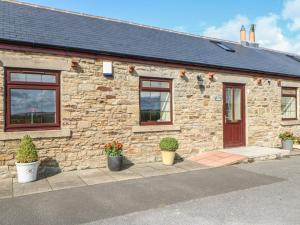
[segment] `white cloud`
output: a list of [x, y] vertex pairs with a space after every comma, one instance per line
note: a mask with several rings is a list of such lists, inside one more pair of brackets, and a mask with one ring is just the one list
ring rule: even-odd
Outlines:
[[[293, 51], [293, 47], [292, 44], [295, 40], [290, 39], [285, 36], [283, 31], [279, 25], [278, 24], [280, 17], [274, 14], [269, 14], [269, 15], [262, 17], [258, 18], [255, 20], [256, 28], [256, 40], [261, 46], [265, 47], [282, 51]], [[300, 50], [300, 46], [298, 46], [299, 51]]]
[[300, 0], [289, 0], [285, 2], [282, 13], [283, 18], [290, 21], [290, 22], [289, 26], [290, 30], [295, 31], [300, 29]]
[[[260, 46], [277, 50], [290, 52], [294, 52], [299, 54], [300, 50], [300, 36], [292, 38], [285, 36], [283, 29], [279, 26], [279, 22], [282, 18], [278, 15], [274, 14], [269, 14], [262, 17], [257, 18], [252, 22], [256, 24], [256, 40], [260, 45]], [[245, 25], [248, 32], [250, 25], [250, 19], [247, 17], [242, 15], [238, 15], [218, 27], [214, 26], [209, 27], [204, 30], [203, 35], [210, 37], [218, 38], [222, 39], [235, 41], [239, 41], [239, 33], [241, 25]]]
[[236, 17], [226, 22], [220, 26], [219, 27], [213, 26], [211, 26], [205, 29], [203, 33], [204, 36], [214, 37], [215, 38], [219, 38], [223, 39], [236, 41], [239, 40], [239, 31], [242, 25], [248, 25], [249, 23], [249, 19], [246, 17], [241, 15], [237, 15]]

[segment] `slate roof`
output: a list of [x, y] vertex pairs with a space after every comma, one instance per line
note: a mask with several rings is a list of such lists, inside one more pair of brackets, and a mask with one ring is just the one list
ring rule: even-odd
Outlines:
[[135, 25], [129, 23], [82, 15], [44, 8], [4, 1], [0, 1], [0, 40], [17, 42], [65, 49], [76, 49], [82, 51], [132, 57], [197, 65], [203, 65], [212, 67], [271, 73], [275, 75], [283, 75], [300, 77], [300, 63], [282, 53], [261, 48], [251, 48], [245, 47], [237, 43], [227, 42], [223, 41], [227, 46], [235, 50], [235, 52], [229, 52], [224, 50], [213, 43], [207, 38], [200, 37], [143, 26]]

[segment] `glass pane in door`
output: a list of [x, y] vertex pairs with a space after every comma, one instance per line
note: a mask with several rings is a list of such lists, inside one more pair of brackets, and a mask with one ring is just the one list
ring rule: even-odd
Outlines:
[[241, 120], [241, 90], [239, 88], [235, 88], [234, 91], [234, 120]]
[[233, 89], [231, 88], [226, 88], [226, 120], [232, 121], [233, 119]]

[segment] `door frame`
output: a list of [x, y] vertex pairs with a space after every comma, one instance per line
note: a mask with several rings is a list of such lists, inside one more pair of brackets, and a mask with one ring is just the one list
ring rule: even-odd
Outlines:
[[[236, 83], [224, 82], [222, 88], [223, 88], [222, 93], [223, 91], [223, 110], [222, 114], [223, 120], [223, 148], [239, 147], [247, 145], [246, 144], [246, 105], [245, 88], [245, 84], [241, 83]], [[226, 123], [225, 119], [226, 113], [226, 87], [240, 87], [241, 89], [241, 113], [242, 123], [241, 121], [242, 129], [242, 141], [241, 145], [237, 146], [225, 146], [225, 134], [224, 136], [225, 130], [225, 123]]]

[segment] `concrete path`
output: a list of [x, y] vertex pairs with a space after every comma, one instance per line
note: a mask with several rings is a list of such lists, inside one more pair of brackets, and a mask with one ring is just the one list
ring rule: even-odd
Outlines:
[[[293, 210], [300, 207], [298, 191], [300, 187], [299, 182], [292, 185], [292, 190], [285, 182], [286, 177], [279, 178], [273, 173], [269, 175], [263, 174], [263, 170], [258, 173], [235, 167], [223, 167], [213, 169], [195, 170], [188, 172], [172, 174], [161, 176], [148, 177], [143, 179], [134, 179], [117, 182], [112, 182], [55, 191], [0, 200], [0, 217], [1, 225], [16, 225], [20, 224], [33, 225], [65, 225], [89, 223], [94, 224], [147, 225], [154, 224], [158, 225], [199, 224], [204, 225], [206, 221], [216, 222], [211, 224], [226, 224], [225, 216], [242, 219], [240, 224], [246, 225], [246, 221], [250, 221], [254, 224], [261, 224], [256, 222], [257, 217], [252, 217], [254, 209], [262, 218], [272, 205], [280, 212], [276, 214], [272, 225], [276, 224], [279, 215], [294, 216], [297, 220], [300, 214], [295, 214]], [[262, 194], [256, 196], [255, 189], [263, 188], [265, 194], [269, 193], [268, 198], [264, 200]], [[270, 201], [274, 198], [281, 198], [282, 202], [276, 201], [276, 205], [262, 204]], [[232, 199], [224, 197], [231, 193], [241, 193]], [[287, 165], [275, 165], [273, 167], [287, 168]], [[285, 194], [278, 196], [278, 190]], [[237, 218], [238, 210], [242, 211]], [[295, 173], [299, 176], [299, 168]], [[235, 201], [239, 205], [237, 211]], [[209, 201], [204, 200], [211, 197]], [[274, 197], [274, 191], [277, 191]], [[288, 223], [280, 223], [287, 225]]]
[[288, 156], [290, 153], [290, 151], [277, 148], [262, 147], [256, 146], [246, 146], [244, 147], [230, 148], [221, 150], [222, 152], [236, 154], [244, 156], [251, 159], [272, 159], [272, 158]]
[[19, 184], [16, 178], [0, 180], [0, 198], [8, 198], [39, 193], [59, 190], [98, 184], [105, 183], [127, 180], [143, 178], [147, 177], [167, 175], [172, 174], [196, 170], [205, 169], [206, 167], [197, 163], [186, 160], [181, 162], [177, 162], [174, 166], [166, 166], [159, 162], [157, 163], [137, 164], [118, 172], [113, 172], [109, 171], [105, 168], [99, 169], [90, 169], [79, 171], [66, 172], [40, 179], [34, 182], [23, 184]]

